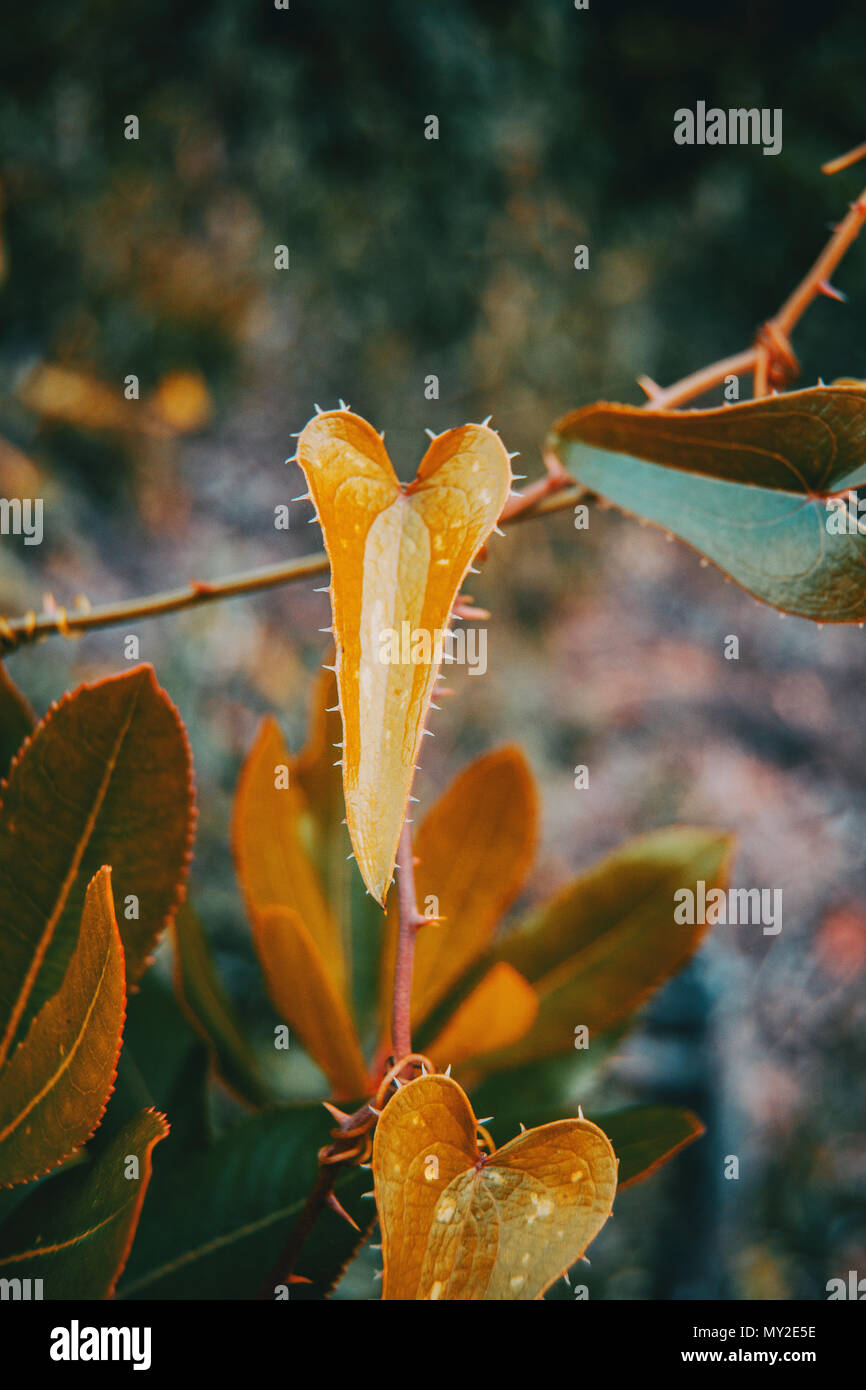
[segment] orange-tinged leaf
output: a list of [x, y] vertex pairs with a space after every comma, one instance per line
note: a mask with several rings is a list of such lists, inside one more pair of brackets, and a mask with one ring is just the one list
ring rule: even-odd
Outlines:
[[276, 1009], [296, 1031], [306, 1049], [329, 1078], [338, 1097], [358, 1098], [366, 1092], [369, 1085], [367, 1071], [352, 1021], [344, 1002], [337, 993], [317, 945], [298, 914], [289, 909], [273, 907], [254, 914], [252, 919], [254, 943], [261, 963], [269, 995]]
[[101, 865], [111, 864], [117, 903], [136, 897], [139, 916], [121, 914], [119, 921], [129, 985], [142, 974], [161, 931], [169, 924], [182, 894], [191, 847], [194, 819], [190, 753], [180, 717], [147, 665], [126, 674], [81, 687], [55, 704], [17, 755], [2, 793], [0, 809], [0, 1066], [41, 1005], [59, 990], [78, 937], [86, 886]]
[[[343, 782], [349, 829], [358, 864], [370, 893], [382, 904], [391, 879], [424, 724], [441, 659], [436, 637], [448, 628], [453, 602], [475, 554], [488, 538], [505, 503], [512, 482], [509, 458], [497, 434], [484, 426], [469, 425], [443, 433], [431, 442], [413, 482], [405, 488], [398, 481], [380, 436], [361, 418], [343, 410], [314, 416], [299, 437], [298, 454], [317, 512], [330, 562], [337, 673], [343, 722]], [[401, 650], [388, 650], [388, 634], [393, 634]], [[405, 633], [408, 660], [401, 649]]]
[[[147, 1108], [130, 1119], [97, 1156], [39, 1185], [3, 1226], [0, 1236], [0, 1278], [43, 1279], [46, 1299], [110, 1299], [130, 1252], [150, 1179], [153, 1147], [168, 1135], [169, 1127], [164, 1115]], [[132, 1177], [128, 1160], [132, 1155], [138, 1159], [137, 1174]]]
[[546, 444], [579, 484], [628, 514], [638, 516], [681, 538], [754, 596], [779, 608], [821, 622], [863, 622], [866, 617], [866, 541], [845, 493], [866, 483], [866, 390], [861, 382], [819, 386], [706, 410], [656, 410], [606, 404], [585, 407], [556, 422]]
[[[499, 921], [524, 884], [535, 850], [537, 834], [537, 799], [531, 771], [519, 747], [507, 746], [480, 757], [461, 772], [421, 823], [415, 842], [417, 900], [421, 906], [434, 896], [442, 923], [423, 927], [417, 936], [413, 979], [412, 1020], [417, 1026], [488, 947]], [[383, 997], [391, 995], [397, 930], [397, 910], [390, 914], [388, 947], [383, 957]]]
[[796, 496], [829, 495], [861, 484], [866, 443], [866, 393], [861, 382], [847, 382], [842, 389], [820, 386], [702, 410], [660, 410], [603, 402], [589, 405], [566, 416], [553, 427], [556, 439], [573, 440], [644, 459], [684, 472]]
[[59, 993], [45, 1003], [0, 1074], [0, 1187], [31, 1180], [55, 1167], [93, 1134], [102, 1116], [112, 1087], [120, 1050], [125, 1006], [125, 986], [123, 952], [114, 911], [109, 868], [102, 868], [88, 886], [78, 943]]
[[458, 1063], [488, 1052], [515, 1044], [526, 1034], [534, 1022], [539, 1006], [538, 994], [521, 974], [504, 961], [492, 967], [466, 999], [460, 1004], [435, 1040], [426, 1048], [426, 1052], [437, 1065], [445, 1066]]
[[335, 745], [342, 743], [342, 728], [335, 672], [322, 669], [314, 683], [307, 743], [289, 766], [292, 780], [303, 796], [308, 814], [303, 819], [304, 839], [331, 912], [339, 926], [346, 966], [347, 994], [361, 1038], [371, 1040], [379, 1030], [381, 957], [383, 940], [381, 907], [367, 892], [351, 853], [340, 768], [335, 765]]
[[590, 868], [534, 912], [528, 922], [493, 948], [492, 958], [509, 962], [531, 982], [539, 996], [539, 1012], [533, 1025], [518, 1043], [483, 1058], [483, 1070], [500, 1070], [572, 1048], [576, 1025], [587, 1026], [591, 1040], [624, 1021], [668, 978], [682, 967], [698, 948], [708, 928], [704, 921], [682, 926], [674, 920], [675, 892], [683, 886], [695, 891], [702, 880], [708, 889], [726, 886], [733, 847], [732, 837], [721, 830], [690, 826], [673, 826], [634, 838]]
[[322, 838], [334, 833], [345, 817], [340, 770], [336, 765], [338, 755], [332, 750], [342, 741], [342, 722], [338, 706], [338, 693], [334, 671], [324, 670], [318, 673], [312, 695], [308, 741], [291, 762], [292, 781], [302, 792]]
[[24, 741], [32, 731], [35, 721], [32, 709], [7, 672], [5, 664], [0, 660], [0, 777], [5, 776], [12, 760]]
[[277, 785], [280, 775], [278, 769], [290, 769], [291, 758], [276, 720], [266, 716], [243, 768], [235, 796], [232, 824], [232, 843], [237, 870], [250, 918], [272, 906], [282, 906], [298, 914], [316, 946], [336, 993], [345, 998], [345, 965], [338, 928], [330, 912], [301, 832], [305, 800], [289, 771], [288, 785]]
[[705, 1127], [698, 1117], [689, 1110], [666, 1106], [636, 1106], [602, 1116], [605, 1131], [614, 1143], [620, 1161], [619, 1178], [620, 1190], [647, 1179], [679, 1152], [704, 1134]]
[[617, 1178], [617, 1159], [605, 1134], [590, 1121], [568, 1118], [525, 1132], [489, 1156], [479, 1149], [476, 1138], [477, 1122], [465, 1092], [451, 1079], [435, 1074], [406, 1084], [388, 1103], [377, 1126], [373, 1151], [373, 1170], [383, 1249], [383, 1300], [523, 1301], [541, 1298], [546, 1289], [579, 1258], [610, 1216]]

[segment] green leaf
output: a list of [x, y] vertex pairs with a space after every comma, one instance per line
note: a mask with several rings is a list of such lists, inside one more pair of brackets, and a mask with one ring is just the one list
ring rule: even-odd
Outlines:
[[[132, 1299], [245, 1299], [255, 1297], [271, 1273], [305, 1203], [316, 1176], [318, 1148], [328, 1142], [332, 1125], [321, 1105], [290, 1107], [258, 1114], [228, 1132], [212, 1146], [159, 1173], [150, 1191], [141, 1228], [117, 1296]], [[330, 1290], [363, 1237], [327, 1207], [320, 1216], [297, 1264], [296, 1273], [312, 1280], [312, 1285], [292, 1285], [291, 1299], [321, 1298]], [[340, 1201], [359, 1222], [372, 1213], [361, 1211], [360, 1194], [370, 1186], [369, 1175], [352, 1168], [336, 1182]]]
[[20, 1044], [0, 1071], [0, 1186], [33, 1180], [57, 1165], [92, 1135], [102, 1117], [115, 1075], [123, 1028], [125, 997], [123, 954], [114, 913], [109, 868], [102, 868], [88, 886], [78, 943], [59, 992], [43, 1005]]
[[[110, 1297], [129, 1253], [151, 1172], [151, 1149], [169, 1132], [164, 1117], [153, 1111], [143, 1111], [128, 1124], [97, 1159], [75, 1167], [39, 1186], [16, 1210], [0, 1232], [0, 1278], [42, 1279], [44, 1299], [102, 1299]], [[137, 1177], [133, 1175], [132, 1156], [137, 1159]]]
[[[111, 864], [129, 985], [140, 977], [161, 930], [171, 920], [182, 890], [191, 845], [193, 814], [189, 749], [179, 715], [156, 682], [151, 667], [144, 667], [79, 689], [53, 706], [17, 759], [3, 792], [0, 808], [0, 1064], [40, 1006], [59, 989], [77, 939], [86, 885], [102, 865]], [[137, 898], [139, 918], [127, 917], [127, 898]]]
[[207, 1043], [217, 1073], [232, 1093], [242, 1101], [256, 1108], [273, 1102], [274, 1097], [260, 1071], [252, 1048], [217, 974], [202, 925], [197, 915], [188, 904], [183, 904], [176, 915], [174, 927], [176, 951], [175, 987], [179, 998], [194, 1027]]
[[844, 498], [828, 506], [826, 499], [866, 484], [866, 390], [861, 386], [813, 388], [708, 411], [654, 411], [602, 404], [579, 410], [557, 422], [547, 444], [579, 482], [626, 512], [646, 519], [686, 541], [754, 596], [784, 611], [826, 622], [862, 622], [866, 615], [866, 539], [843, 511]]
[[607, 1134], [619, 1159], [619, 1191], [650, 1176], [660, 1167], [704, 1133], [704, 1125], [691, 1111], [669, 1106], [637, 1106], [592, 1117]]
[[614, 1025], [621, 1026], [658, 986], [683, 965], [696, 950], [706, 930], [706, 925], [679, 926], [674, 920], [674, 892], [703, 880], [709, 888], [725, 885], [732, 844], [731, 837], [717, 830], [676, 826], [633, 839], [586, 872], [541, 908], [494, 951], [492, 958], [506, 960], [534, 985], [540, 997], [539, 1015], [529, 1032], [516, 1045], [471, 1062], [486, 1071], [515, 1065], [574, 1048], [576, 1026], [588, 1027], [590, 1045]]
[[458, 1077], [471, 1093], [474, 1107], [482, 1113], [495, 1117], [488, 1128], [498, 1144], [506, 1142], [522, 1124], [531, 1127], [553, 1122], [575, 1112], [578, 1104], [597, 1092], [601, 1083], [599, 1074], [616, 1052], [628, 1030], [628, 1024], [607, 1030], [586, 1050], [577, 1050], [570, 1046], [564, 1052], [547, 1056], [498, 1071], [484, 1072], [484, 1058], [478, 1070], [474, 1071], [474, 1061], [458, 1069]]
[[32, 731], [36, 718], [28, 702], [9, 676], [4, 663], [0, 661], [0, 777], [6, 777], [13, 758]]
[[207, 1086], [210, 1058], [205, 1044], [184, 1015], [170, 985], [157, 965], [146, 973], [138, 990], [128, 1000], [123, 1046], [115, 1084], [104, 1119], [88, 1148], [98, 1152], [142, 1108], [154, 1108], [166, 1114], [172, 1128], [162, 1154], [162, 1163], [170, 1163], [178, 1153], [210, 1143], [211, 1131]]

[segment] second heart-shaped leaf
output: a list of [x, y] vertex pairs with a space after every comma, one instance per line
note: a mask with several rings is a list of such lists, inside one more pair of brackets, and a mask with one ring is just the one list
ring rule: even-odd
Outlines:
[[405, 1085], [388, 1103], [377, 1126], [373, 1152], [373, 1170], [383, 1249], [383, 1300], [523, 1301], [537, 1299], [580, 1257], [610, 1216], [617, 1179], [617, 1160], [609, 1140], [597, 1126], [583, 1119], [565, 1119], [525, 1132], [490, 1155], [478, 1149], [476, 1116], [459, 1084], [442, 1075], [430, 1075]]
[[420, 742], [456, 595], [474, 556], [489, 536], [505, 504], [512, 480], [508, 454], [495, 432], [479, 424], [446, 431], [431, 442], [412, 484], [401, 487], [379, 434], [364, 420], [344, 410], [314, 416], [300, 435], [297, 454], [315, 505], [331, 567], [331, 590], [338, 681], [343, 723], [343, 778], [348, 826], [358, 864], [370, 893], [382, 904], [391, 879]]

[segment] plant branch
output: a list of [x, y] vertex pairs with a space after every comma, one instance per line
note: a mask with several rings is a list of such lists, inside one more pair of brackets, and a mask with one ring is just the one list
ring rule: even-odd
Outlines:
[[34, 643], [44, 637], [55, 635], [78, 637], [89, 631], [169, 614], [223, 599], [259, 592], [327, 572], [328, 562], [324, 552], [317, 553], [278, 564], [240, 573], [210, 582], [193, 581], [186, 587], [131, 600], [91, 608], [87, 603], [72, 612], [51, 603], [38, 615], [32, 611], [19, 619], [0, 618], [0, 655], [7, 655], [21, 646]]
[[[790, 336], [805, 311], [820, 293], [842, 301], [845, 297], [833, 288], [830, 278], [866, 223], [866, 188], [834, 230], [823, 251], [774, 316], [761, 327], [752, 346], [737, 354], [704, 367], [666, 388], [662, 388], [646, 376], [638, 380], [648, 397], [647, 408], [671, 409], [688, 403], [724, 381], [728, 375], [752, 374], [754, 398], [766, 395], [769, 389], [781, 389], [799, 374], [799, 365], [790, 344]], [[824, 166], [824, 172], [832, 173], [848, 166], [866, 153], [866, 145]]]
[[411, 1053], [411, 998], [415, 943], [418, 930], [428, 920], [417, 910], [411, 825], [404, 820], [397, 853], [397, 882], [399, 917], [399, 926], [392, 1009], [392, 1044], [395, 1056], [401, 1057]]
[[[50, 603], [39, 615], [33, 611], [13, 620], [0, 617], [0, 657], [51, 636], [79, 637], [90, 631], [152, 618], [193, 608], [208, 603], [271, 589], [329, 572], [325, 552], [318, 552], [282, 563], [236, 574], [209, 582], [194, 581], [185, 587], [135, 599], [93, 607], [86, 603], [71, 611]], [[581, 489], [552, 484], [544, 477], [541, 490], [526, 489], [529, 496], [522, 506], [503, 518], [505, 525], [569, 508], [582, 494]]]

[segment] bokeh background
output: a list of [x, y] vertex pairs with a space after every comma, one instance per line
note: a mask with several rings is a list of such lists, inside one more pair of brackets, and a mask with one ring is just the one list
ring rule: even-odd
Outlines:
[[[637, 373], [667, 382], [745, 345], [807, 267], [866, 174], [821, 175], [819, 163], [862, 141], [866, 31], [856, 4], [600, 4], [578, 13], [569, 0], [293, 1], [288, 12], [260, 0], [45, 1], [6, 16], [0, 64], [0, 495], [45, 498], [45, 543], [0, 537], [0, 613], [19, 614], [43, 600], [105, 602], [310, 552], [319, 544], [304, 503], [293, 507], [290, 531], [274, 531], [273, 508], [302, 491], [289, 434], [341, 396], [383, 430], [399, 473], [411, 477], [431, 429], [492, 416], [532, 477], [547, 426], [562, 412], [597, 398], [638, 401]], [[589, 532], [575, 532], [568, 513], [529, 523], [496, 542], [472, 593], [490, 610], [488, 675], [472, 680], [459, 668], [426, 752], [419, 792], [426, 803], [471, 755], [517, 738], [541, 783], [545, 822], [529, 897], [545, 894], [630, 834], [680, 820], [732, 827], [741, 838], [734, 883], [783, 889], [784, 931], [771, 939], [754, 927], [719, 928], [690, 970], [658, 996], [586, 1101], [590, 1112], [624, 1102], [677, 1101], [701, 1113], [708, 1134], [650, 1182], [623, 1195], [592, 1256], [593, 1298], [823, 1298], [827, 1279], [866, 1268], [864, 785], [866, 633], [779, 619], [658, 532], [594, 507]], [[266, 1033], [268, 1014], [232, 875], [227, 843], [231, 789], [262, 712], [276, 711], [294, 748], [302, 741], [312, 673], [324, 656], [328, 600], [309, 583], [132, 627], [189, 726], [198, 775], [200, 823], [192, 887], [229, 985], [253, 1028]], [[805, 382], [866, 374], [866, 243], [853, 249], [836, 278], [851, 303], [817, 302], [795, 335]], [[67, 687], [123, 668], [123, 628], [18, 652], [8, 668], [40, 712]], [[783, 108], [784, 151], [675, 146], [673, 112], [695, 104]], [[342, 1292], [376, 1296], [363, 1264]], [[123, 401], [123, 379], [139, 376], [142, 401]], [[740, 636], [740, 661], [722, 659], [725, 635]], [[575, 244], [590, 246], [590, 270], [573, 269]], [[572, 768], [589, 765], [590, 789], [574, 790]], [[727, 1154], [740, 1156], [740, 1180], [723, 1180]], [[289, 246], [290, 270], [274, 270], [277, 244]], [[424, 399], [428, 374], [440, 377], [440, 400]], [[423, 138], [428, 114], [440, 118], [439, 141]], [[138, 141], [123, 138], [128, 114], [140, 120]]]

